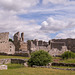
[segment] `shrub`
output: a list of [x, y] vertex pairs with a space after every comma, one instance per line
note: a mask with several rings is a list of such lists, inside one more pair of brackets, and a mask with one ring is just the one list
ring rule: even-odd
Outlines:
[[14, 42], [13, 41], [10, 37], [9, 40], [10, 42]]
[[64, 59], [75, 58], [75, 53], [68, 51], [66, 52], [64, 52], [61, 57], [63, 58], [61, 59]]
[[28, 60], [28, 65], [31, 66], [35, 65], [40, 66], [44, 66], [48, 64], [50, 61], [51, 63], [52, 57], [48, 54], [49, 53], [44, 51], [44, 50], [40, 50], [38, 51], [34, 52], [31, 54], [31, 58]]

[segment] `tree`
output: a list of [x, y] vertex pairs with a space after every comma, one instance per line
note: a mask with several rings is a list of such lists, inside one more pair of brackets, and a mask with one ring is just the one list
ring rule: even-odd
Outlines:
[[75, 58], [75, 53], [74, 53], [70, 51], [68, 51], [64, 52], [61, 56], [63, 60], [64, 59]]
[[9, 41], [13, 42], [14, 41], [10, 38], [9, 37]]
[[38, 50], [40, 51], [36, 51], [31, 54], [31, 57], [28, 61], [28, 65], [31, 66], [35, 65], [40, 66], [44, 66], [48, 64], [48, 63], [52, 61], [52, 58], [49, 53], [48, 55], [48, 52], [45, 52], [44, 50]]

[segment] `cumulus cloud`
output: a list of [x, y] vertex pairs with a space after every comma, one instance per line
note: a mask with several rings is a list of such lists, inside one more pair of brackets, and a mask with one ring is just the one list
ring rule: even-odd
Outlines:
[[60, 31], [71, 28], [75, 27], [75, 19], [68, 19], [65, 21], [61, 20], [57, 20], [51, 17], [49, 17], [46, 21], [42, 22], [42, 25], [40, 29], [44, 32], [47, 33], [55, 33], [59, 31]]
[[39, 4], [39, 0], [0, 0], [0, 4], [1, 8], [4, 8], [10, 10], [18, 10], [28, 8], [32, 6], [35, 6], [38, 2]]
[[75, 29], [71, 29], [73, 30], [69, 30], [63, 31], [63, 32], [56, 35], [56, 38], [60, 38], [59, 39], [61, 38], [63, 39], [70, 38], [75, 38]]
[[20, 31], [18, 32], [24, 32], [25, 34], [25, 42], [27, 40], [38, 39], [42, 40], [42, 39], [47, 41], [48, 40], [51, 38], [44, 33], [40, 32], [40, 28], [41, 26], [36, 24], [36, 21], [33, 19], [30, 20], [22, 19], [16, 15], [12, 12], [9, 12], [4, 10], [0, 10], [0, 32], [9, 32], [10, 34], [10, 38], [13, 38], [13, 36], [16, 32]]
[[[68, 35], [67, 33], [66, 35], [66, 31], [63, 30], [68, 30], [70, 28], [71, 28], [75, 27], [75, 19], [71, 19], [61, 20], [56, 19], [52, 17], [50, 17], [46, 20], [41, 23], [41, 25], [38, 25], [35, 19], [34, 18], [29, 20], [25, 18], [21, 18], [21, 17], [17, 15], [19, 14], [23, 14], [23, 15], [28, 13], [30, 15], [29, 13], [33, 13], [34, 15], [34, 12], [37, 16], [37, 12], [42, 15], [42, 13], [44, 14], [56, 12], [53, 14], [57, 13], [57, 10], [60, 14], [59, 9], [60, 8], [61, 10], [63, 9], [65, 9], [65, 10], [67, 9], [63, 8], [62, 9], [59, 7], [59, 8], [56, 8], [58, 9], [54, 8], [54, 9], [52, 8], [45, 9], [43, 8], [45, 10], [41, 10], [43, 9], [39, 7], [36, 9], [36, 7], [34, 7], [34, 10], [32, 7], [37, 5], [38, 4], [40, 0], [0, 0], [0, 32], [10, 32], [10, 39], [17, 31], [24, 32], [25, 34], [25, 40], [39, 39], [42, 40], [50, 40], [50, 34], [53, 33], [54, 33], [62, 31], [64, 32], [58, 34], [56, 37], [61, 38], [61, 35], [65, 37], [72, 37], [68, 34], [71, 34], [69, 31], [67, 31]], [[66, 2], [67, 1], [68, 1], [69, 4], [69, 0], [47, 0], [43, 0], [43, 4], [47, 4], [50, 2], [50, 3], [57, 4], [61, 4]], [[40, 10], [37, 10], [38, 8]], [[61, 14], [63, 14], [62, 12]], [[74, 32], [73, 30], [72, 32]], [[44, 5], [43, 6], [41, 5], [43, 7]]]
[[18, 12], [23, 13], [27, 13], [28, 9], [38, 4], [39, 2], [39, 0], [0, 0], [0, 9], [2, 9], [10, 11]]
[[0, 32], [9, 32], [10, 34], [10, 38], [13, 38], [13, 36], [16, 32], [20, 31], [18, 32], [24, 32], [25, 34], [25, 41], [28, 40], [36, 39], [40, 39], [41, 41], [41, 39], [45, 40], [49, 40], [51, 38], [44, 33], [40, 32], [40, 30], [39, 30], [41, 26], [37, 24], [35, 20], [33, 19], [29, 20], [25, 19], [22, 19], [18, 16], [17, 15], [21, 12], [22, 15], [22, 12], [27, 13], [27, 9], [28, 11], [30, 7], [31, 8], [33, 6], [37, 5], [39, 2], [39, 0], [0, 0]]
[[12, 37], [13, 39], [13, 35], [17, 32], [19, 31], [20, 32], [24, 32], [25, 36], [25, 42], [27, 40], [38, 39], [42, 40], [42, 39], [47, 41], [48, 40], [50, 39], [49, 36], [48, 36], [43, 33], [39, 31], [41, 30], [39, 30], [41, 26], [36, 24], [35, 20], [22, 20], [18, 17], [16, 16], [12, 16], [8, 18], [7, 17], [4, 17], [8, 19], [2, 20], [0, 20], [0, 32], [10, 32], [10, 39]]

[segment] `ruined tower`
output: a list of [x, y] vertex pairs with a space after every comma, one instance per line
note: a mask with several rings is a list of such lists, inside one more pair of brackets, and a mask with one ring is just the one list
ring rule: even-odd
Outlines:
[[27, 51], [27, 43], [24, 42], [24, 33], [22, 32], [20, 37], [20, 33], [18, 31], [14, 36], [14, 44], [16, 48], [16, 51]]
[[24, 41], [24, 33], [22, 31], [21, 35], [21, 39], [23, 43]]
[[9, 42], [9, 32], [4, 32], [6, 33], [0, 33], [0, 53], [13, 54], [15, 53], [15, 47], [13, 43], [11, 42]]

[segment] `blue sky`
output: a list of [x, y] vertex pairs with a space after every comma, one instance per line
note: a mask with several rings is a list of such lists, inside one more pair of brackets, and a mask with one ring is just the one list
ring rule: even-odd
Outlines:
[[16, 31], [24, 32], [25, 34], [25, 41], [28, 40], [37, 39], [41, 40], [45, 40], [47, 41], [51, 39], [57, 38], [61, 39], [59, 38], [75, 38], [75, 0], [0, 0], [0, 32], [10, 32], [10, 38], [13, 38], [14, 33], [18, 32]]

